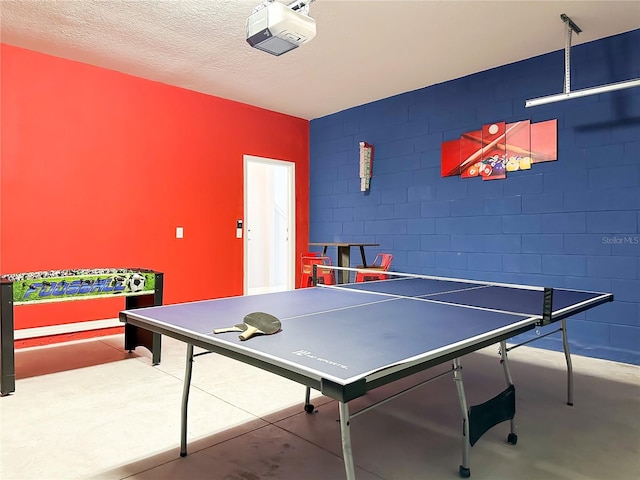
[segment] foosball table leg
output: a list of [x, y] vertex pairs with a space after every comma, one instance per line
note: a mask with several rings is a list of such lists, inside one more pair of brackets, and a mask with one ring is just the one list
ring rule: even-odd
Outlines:
[[132, 352], [137, 346], [142, 346], [148, 349], [152, 354], [152, 364], [155, 365], [159, 364], [161, 360], [161, 334], [140, 328], [127, 322], [125, 325], [125, 350]]

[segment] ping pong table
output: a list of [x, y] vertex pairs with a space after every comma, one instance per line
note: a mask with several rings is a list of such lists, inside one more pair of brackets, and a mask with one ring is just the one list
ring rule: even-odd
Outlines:
[[[404, 274], [396, 277], [391, 271], [389, 280], [331, 286], [320, 285], [305, 289], [127, 310], [120, 313], [120, 321], [183, 341], [188, 345], [181, 411], [181, 457], [187, 454], [187, 408], [195, 346], [230, 357], [306, 385], [305, 411], [312, 413], [315, 407], [310, 402], [311, 388], [338, 401], [343, 457], [347, 480], [355, 479], [349, 420], [375, 406], [375, 404], [350, 414], [349, 402], [376, 388], [440, 364], [450, 362], [450, 369], [425, 381], [421, 384], [451, 373], [456, 384], [462, 416], [462, 461], [458, 471], [462, 477], [470, 477], [470, 449], [487, 430], [509, 419], [511, 428], [506, 441], [511, 444], [518, 442], [515, 427], [515, 388], [509, 369], [507, 339], [551, 323], [560, 322], [568, 370], [568, 404], [572, 403], [572, 375], [565, 320], [570, 316], [612, 300], [612, 294], [483, 282]], [[467, 407], [461, 372], [461, 357], [471, 352], [499, 342], [506, 389], [482, 404]], [[242, 342], [237, 333], [213, 334], [211, 330], [241, 323], [245, 315], [257, 311], [268, 312], [281, 320], [282, 328], [278, 334], [257, 336]]]

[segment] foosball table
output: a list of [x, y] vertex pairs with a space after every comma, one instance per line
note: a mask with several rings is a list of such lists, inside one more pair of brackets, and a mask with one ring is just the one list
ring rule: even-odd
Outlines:
[[[2, 275], [0, 279], [0, 395], [5, 396], [15, 391], [15, 341], [14, 310], [16, 306], [40, 304], [44, 303], [109, 298], [116, 296], [125, 297], [125, 309], [162, 305], [163, 297], [163, 273], [139, 268], [105, 268], [97, 269], [55, 270]], [[131, 351], [138, 346], [145, 346], [152, 354], [153, 365], [160, 363], [161, 345], [161, 335], [126, 323], [124, 333], [124, 349]]]

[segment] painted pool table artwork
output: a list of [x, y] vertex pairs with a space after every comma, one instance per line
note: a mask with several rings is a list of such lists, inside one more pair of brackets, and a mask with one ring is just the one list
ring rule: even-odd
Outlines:
[[500, 122], [484, 125], [481, 130], [464, 133], [459, 139], [443, 142], [441, 152], [441, 177], [458, 176], [463, 178], [480, 177], [484, 180], [506, 179], [508, 173], [518, 171], [531, 169], [534, 164], [557, 160], [557, 119], [535, 123], [525, 120], [512, 123]]

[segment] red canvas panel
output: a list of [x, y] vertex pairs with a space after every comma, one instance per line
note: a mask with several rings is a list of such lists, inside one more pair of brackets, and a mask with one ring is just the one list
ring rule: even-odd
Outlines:
[[453, 176], [460, 175], [460, 140], [450, 140], [452, 141], [443, 142], [441, 148], [441, 177]]
[[521, 170], [527, 170], [531, 168], [530, 128], [531, 124], [529, 120], [518, 122], [518, 128], [512, 128], [517, 124], [513, 123], [507, 124], [508, 133], [505, 140], [506, 154], [506, 171], [509, 172]]
[[482, 148], [482, 134], [481, 129], [463, 134], [460, 140], [460, 157], [459, 161], [460, 165], [461, 177], [466, 178], [476, 176], [479, 174], [478, 164], [481, 160]]
[[505, 165], [505, 146], [504, 141], [506, 133], [506, 125], [504, 121], [496, 123], [484, 125], [482, 131], [482, 142], [483, 146], [482, 163], [480, 174], [483, 180], [489, 180], [502, 179], [506, 178]]
[[531, 141], [532, 163], [537, 163], [557, 160], [557, 119], [536, 123], [531, 125]]

